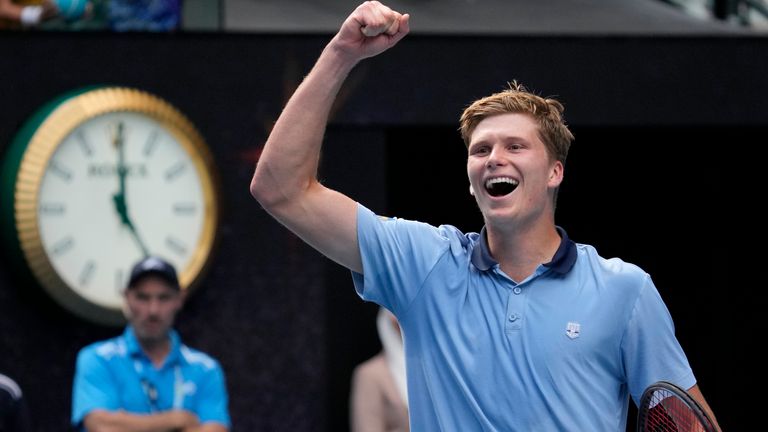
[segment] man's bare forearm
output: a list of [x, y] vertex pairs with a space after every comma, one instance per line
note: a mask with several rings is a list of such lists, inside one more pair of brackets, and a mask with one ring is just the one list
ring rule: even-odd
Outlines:
[[710, 406], [709, 406], [699, 388], [698, 385], [695, 385], [687, 391], [691, 396], [702, 408], [713, 422], [715, 427], [717, 431], [720, 431], [721, 429]]
[[176, 410], [153, 414], [142, 415], [129, 413], [124, 411], [115, 411], [95, 410], [87, 415], [84, 421], [84, 425], [89, 432], [176, 432], [185, 428], [199, 425], [197, 417], [189, 411], [181, 410]]
[[345, 20], [339, 31], [324, 49], [314, 67], [290, 99], [275, 125], [266, 143], [256, 168], [250, 187], [251, 193], [268, 210], [283, 203], [297, 200], [315, 184], [321, 145], [330, 110], [344, 81], [354, 66], [362, 59], [376, 55], [392, 47], [408, 33], [408, 16], [396, 12], [376, 1], [371, 1], [362, 4]]
[[183, 432], [228, 432], [228, 429], [223, 424], [219, 423], [208, 422], [208, 423], [201, 424], [197, 426], [194, 426], [183, 429]]

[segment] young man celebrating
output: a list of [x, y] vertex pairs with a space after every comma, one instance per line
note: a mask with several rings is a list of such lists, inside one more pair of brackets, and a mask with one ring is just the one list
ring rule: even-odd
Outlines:
[[358, 7], [345, 21], [283, 111], [266, 144], [251, 183], [251, 193], [271, 215], [325, 255], [352, 270], [358, 294], [393, 311], [402, 327], [405, 340], [411, 431], [447, 431], [625, 431], [629, 396], [638, 401], [644, 389], [654, 381], [667, 380], [689, 390], [700, 402], [704, 402], [686, 358], [674, 334], [672, 321], [649, 276], [637, 267], [617, 259], [603, 260], [591, 246], [574, 243], [554, 222], [555, 195], [564, 175], [564, 163], [572, 136], [564, 122], [560, 102], [535, 96], [518, 85], [473, 103], [461, 116], [461, 131], [468, 148], [467, 176], [486, 225], [480, 233], [463, 234], [451, 226], [435, 227], [416, 222], [379, 217], [347, 197], [318, 183], [316, 176], [322, 137], [330, 108], [346, 76], [358, 62], [392, 47], [409, 32], [409, 18], [373, 0]]
[[181, 343], [179, 336], [172, 328], [176, 315], [182, 307], [184, 295], [181, 291], [175, 269], [168, 262], [156, 257], [142, 259], [133, 267], [125, 293], [125, 308], [129, 325], [121, 336], [85, 347], [78, 355], [73, 391], [72, 424], [76, 428], [90, 432], [106, 431], [157, 432], [171, 431], [194, 432], [226, 432], [230, 425], [224, 376], [220, 366], [214, 359]]

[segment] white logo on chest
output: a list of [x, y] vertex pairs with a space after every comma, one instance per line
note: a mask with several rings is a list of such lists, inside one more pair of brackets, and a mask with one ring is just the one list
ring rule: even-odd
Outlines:
[[194, 395], [196, 392], [196, 386], [195, 382], [189, 381], [185, 381], [182, 387], [182, 393], [185, 395]]
[[566, 334], [570, 339], [574, 339], [579, 337], [580, 333], [580, 324], [576, 322], [568, 322], [566, 328]]

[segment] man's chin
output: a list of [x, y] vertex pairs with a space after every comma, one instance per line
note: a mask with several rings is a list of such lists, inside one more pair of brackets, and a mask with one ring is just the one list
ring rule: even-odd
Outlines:
[[158, 325], [152, 325], [148, 326], [143, 326], [135, 332], [138, 339], [144, 342], [160, 342], [166, 339], [168, 331], [165, 327]]
[[501, 223], [505, 223], [514, 222], [516, 215], [513, 209], [508, 207], [504, 207], [498, 206], [498, 207], [482, 209], [483, 216], [486, 224]]

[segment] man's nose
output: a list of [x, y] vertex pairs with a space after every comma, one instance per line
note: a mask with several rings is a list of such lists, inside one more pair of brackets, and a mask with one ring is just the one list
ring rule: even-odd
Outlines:
[[161, 301], [158, 299], [150, 299], [148, 307], [150, 314], [155, 315], [160, 312], [161, 306]]
[[488, 157], [486, 164], [488, 169], [503, 165], [505, 162], [503, 155], [503, 150], [498, 147], [493, 147], [490, 152]]

